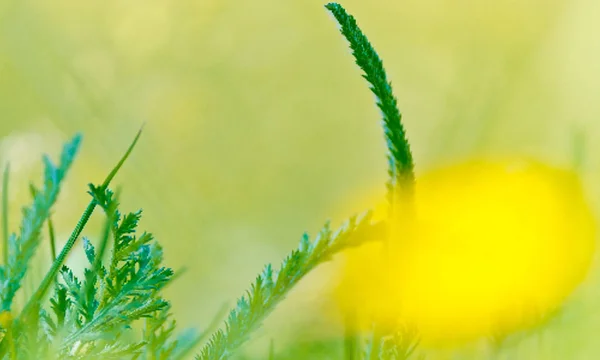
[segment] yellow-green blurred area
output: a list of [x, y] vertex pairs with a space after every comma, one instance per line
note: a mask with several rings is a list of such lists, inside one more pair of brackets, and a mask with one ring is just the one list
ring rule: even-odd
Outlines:
[[[232, 306], [267, 261], [278, 263], [298, 242], [303, 231], [314, 234], [328, 218], [336, 224], [362, 209], [359, 200], [379, 186], [383, 196], [386, 177], [385, 149], [378, 110], [334, 21], [319, 1], [131, 0], [127, 1], [0, 0], [0, 159], [11, 162], [11, 224], [16, 232], [20, 206], [29, 200], [27, 181], [39, 179], [42, 152], [57, 155], [62, 143], [78, 131], [84, 134], [83, 148], [55, 211], [56, 226], [62, 245], [88, 201], [86, 183], [99, 183], [118, 160], [142, 123], [146, 124], [140, 145], [115, 181], [122, 187], [123, 210], [145, 209], [142, 227], [154, 233], [165, 249], [167, 266], [188, 271], [167, 289], [180, 327], [207, 325], [225, 302]], [[348, 0], [341, 4], [353, 14], [383, 59], [399, 103], [419, 171], [473, 155], [524, 153], [558, 165], [579, 162], [592, 204], [600, 205], [600, 149], [595, 139], [600, 133], [600, 44], [597, 40], [600, 3], [593, 0], [512, 1], [438, 0], [370, 1]], [[319, 336], [325, 326], [319, 313], [329, 306], [325, 268], [308, 277], [255, 336], [246, 349], [264, 359], [271, 338], [283, 359], [293, 353], [291, 338], [316, 339], [336, 337], [335, 330]], [[539, 346], [520, 351], [523, 358], [590, 359], [600, 355], [597, 337], [600, 296], [588, 285], [570, 307], [564, 324], [548, 332]], [[93, 238], [103, 221], [98, 215], [85, 234]]]

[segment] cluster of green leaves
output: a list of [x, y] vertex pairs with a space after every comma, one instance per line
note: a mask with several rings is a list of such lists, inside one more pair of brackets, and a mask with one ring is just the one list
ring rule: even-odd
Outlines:
[[[176, 359], [183, 358], [204, 339], [203, 335], [187, 331], [175, 337], [175, 321], [170, 319], [170, 303], [162, 297], [161, 290], [175, 277], [172, 269], [162, 266], [162, 249], [149, 232], [137, 233], [142, 211], [123, 213], [119, 210], [118, 195], [108, 187], [139, 139], [139, 133], [123, 157], [101, 185], [89, 185], [89, 193], [92, 199], [60, 252], [56, 254], [51, 214], [63, 181], [77, 154], [81, 141], [80, 135], [65, 145], [58, 166], [44, 156], [45, 171], [42, 188], [31, 187], [34, 202], [24, 209], [19, 234], [8, 235], [8, 166], [3, 181], [2, 221], [4, 237], [4, 262], [0, 269], [0, 359], [85, 359]], [[387, 222], [374, 222], [369, 211], [360, 216], [353, 217], [334, 232], [328, 222], [313, 240], [305, 233], [298, 247], [285, 258], [278, 270], [267, 264], [244, 296], [239, 299], [221, 329], [216, 330], [208, 339], [196, 357], [200, 360], [221, 360], [231, 358], [298, 282], [317, 266], [331, 259], [336, 253], [369, 240], [386, 238]], [[389, 175], [388, 190], [391, 204], [399, 191], [411, 191], [414, 179], [412, 156], [395, 99], [381, 60], [354, 20], [339, 4], [332, 3], [325, 6], [340, 24], [342, 33], [349, 42], [357, 63], [363, 71], [382, 113], [384, 130], [388, 151]], [[407, 359], [414, 353], [417, 342], [414, 334], [403, 331], [381, 333], [375, 328], [371, 341], [357, 340], [356, 353], [346, 353], [349, 359], [358, 358], [396, 360]], [[52, 265], [33, 294], [26, 296], [25, 304], [16, 307], [14, 300], [42, 240], [43, 226], [47, 223], [52, 254]], [[81, 235], [92, 214], [98, 206], [105, 212], [106, 221], [98, 245]], [[88, 264], [80, 277], [63, 263], [80, 237]], [[140, 332], [135, 330], [140, 320], [144, 322]], [[276, 357], [272, 350], [270, 358]]]
[[[2, 339], [0, 345], [0, 358], [19, 359], [81, 359], [85, 358], [120, 359], [132, 358], [155, 359], [181, 359], [200, 339], [199, 335], [178, 338], [174, 336], [174, 322], [169, 319], [170, 303], [161, 297], [161, 290], [173, 279], [174, 271], [162, 266], [162, 249], [150, 233], [136, 234], [142, 211], [124, 214], [119, 211], [118, 198], [108, 186], [135, 146], [140, 134], [138, 134], [128, 151], [102, 184], [98, 186], [90, 185], [91, 201], [67, 242], [58, 256], [53, 255], [53, 262], [36, 291], [29, 296], [19, 312], [13, 301], [31, 264], [31, 260], [42, 239], [43, 225], [48, 222], [62, 183], [76, 156], [81, 142], [81, 137], [77, 136], [65, 145], [58, 165], [54, 165], [48, 157], [44, 157], [45, 168], [43, 185], [40, 190], [31, 184], [33, 203], [23, 209], [23, 218], [19, 233], [6, 236], [4, 251], [5, 262], [0, 269], [0, 285]], [[83, 245], [89, 265], [80, 280], [63, 262], [81, 234], [96, 207], [101, 207], [106, 215], [106, 223], [97, 250], [88, 238], [83, 237]], [[144, 318], [146, 325], [142, 336], [136, 336], [132, 330], [136, 321]], [[8, 234], [8, 208], [3, 206], [4, 234]], [[110, 238], [112, 243], [109, 259], [105, 265], [104, 256], [109, 247]], [[4, 177], [4, 190], [8, 189], [8, 169]], [[53, 230], [50, 226], [49, 240], [54, 241]], [[5, 190], [3, 203], [7, 204], [7, 194]], [[48, 300], [50, 289], [54, 290]]]

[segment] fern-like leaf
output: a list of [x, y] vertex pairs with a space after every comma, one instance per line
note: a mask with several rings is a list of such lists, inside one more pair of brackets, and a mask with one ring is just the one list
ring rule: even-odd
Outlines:
[[316, 266], [331, 259], [334, 254], [349, 247], [363, 243], [366, 238], [377, 237], [376, 232], [385, 231], [383, 224], [371, 224], [371, 214], [367, 213], [359, 219], [352, 218], [336, 232], [332, 232], [328, 223], [311, 243], [308, 236], [304, 235], [298, 248], [294, 250], [284, 259], [278, 272], [274, 272], [270, 264], [266, 266], [262, 273], [257, 276], [256, 280], [251, 286], [246, 295], [241, 297], [237, 302], [237, 306], [231, 311], [225, 323], [225, 328], [215, 332], [197, 357], [198, 360], [221, 360], [228, 359], [249, 337], [252, 332], [261, 326], [262, 322], [285, 297], [294, 286]]
[[78, 135], [64, 146], [58, 167], [45, 155], [43, 159], [45, 167], [43, 188], [35, 193], [32, 205], [23, 209], [23, 217], [20, 228], [19, 236], [13, 234], [9, 237], [7, 262], [3, 271], [0, 288], [0, 311], [10, 311], [11, 305], [31, 260], [40, 242], [42, 226], [49, 217], [52, 208], [58, 197], [61, 185], [78, 151], [82, 137]]
[[389, 176], [388, 193], [392, 202], [394, 193], [399, 187], [412, 188], [414, 180], [414, 167], [413, 158], [398, 108], [396, 99], [393, 94], [391, 84], [388, 80], [382, 61], [373, 47], [358, 26], [353, 16], [349, 15], [343, 7], [336, 3], [330, 3], [325, 6], [333, 15], [341, 27], [341, 32], [348, 41], [357, 65], [364, 71], [363, 77], [369, 82], [371, 90], [376, 97], [377, 105], [382, 112], [383, 120], [383, 125], [388, 151], [388, 170]]

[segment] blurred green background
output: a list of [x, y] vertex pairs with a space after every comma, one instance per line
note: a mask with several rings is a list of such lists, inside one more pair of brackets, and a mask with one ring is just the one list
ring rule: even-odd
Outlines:
[[[341, 35], [320, 1], [112, 0], [105, 1], [45, 0], [0, 0], [0, 161], [13, 163], [11, 203], [15, 227], [20, 204], [28, 200], [26, 180], [38, 177], [41, 152], [57, 154], [61, 144], [78, 131], [84, 134], [83, 150], [56, 211], [56, 224], [63, 242], [88, 200], [85, 184], [100, 181], [119, 158], [143, 122], [146, 126], [141, 143], [115, 182], [123, 186], [123, 209], [145, 208], [143, 228], [153, 231], [165, 248], [167, 264], [175, 268], [187, 267], [187, 273], [168, 288], [180, 326], [204, 326], [225, 303], [232, 304], [266, 262], [278, 262], [298, 241], [303, 230], [314, 234], [328, 218], [338, 223], [352, 213], [363, 210], [356, 199], [379, 188], [383, 195], [386, 167], [378, 111]], [[571, 164], [577, 147], [585, 146], [583, 174], [595, 207], [600, 199], [599, 147], [594, 140], [600, 130], [600, 44], [597, 40], [600, 3], [594, 0], [498, 1], [453, 0], [347, 1], [341, 3], [353, 14], [382, 57], [396, 92], [419, 170], [475, 154], [526, 153], [557, 164]], [[254, 338], [257, 354], [264, 352], [271, 337], [283, 354], [288, 337], [316, 333], [320, 310], [327, 307], [325, 272], [317, 273], [307, 280]], [[590, 333], [589, 339], [573, 335], [579, 342], [568, 349], [583, 359], [600, 352], [592, 332], [600, 323], [587, 313], [574, 325]], [[103, 220], [99, 215], [87, 233], [92, 236]]]

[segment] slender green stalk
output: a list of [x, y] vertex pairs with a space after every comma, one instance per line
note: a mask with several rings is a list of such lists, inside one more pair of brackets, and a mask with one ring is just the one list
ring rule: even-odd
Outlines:
[[51, 254], [51, 261], [54, 262], [56, 258], [57, 254], [56, 253], [56, 243], [55, 232], [53, 222], [51, 217], [49, 217], [48, 220], [48, 226], [49, 238]]

